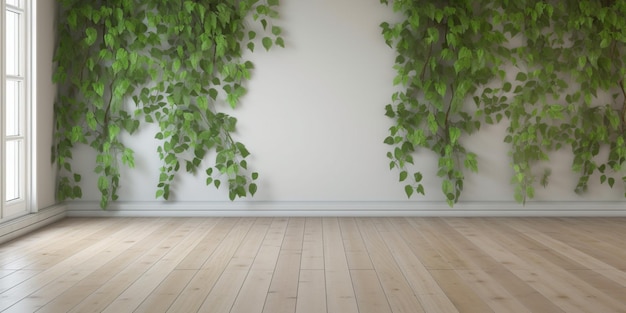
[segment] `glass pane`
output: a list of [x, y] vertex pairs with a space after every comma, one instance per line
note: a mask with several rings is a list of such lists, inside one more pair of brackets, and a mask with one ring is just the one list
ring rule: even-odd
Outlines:
[[5, 119], [6, 127], [6, 136], [13, 136], [20, 135], [20, 128], [19, 130], [20, 122], [20, 82], [16, 81], [7, 81], [6, 87], [6, 115]]
[[7, 0], [6, 3], [10, 5], [17, 6], [19, 6], [20, 0]]
[[19, 22], [20, 15], [18, 13], [7, 11], [6, 14], [6, 23], [7, 27], [6, 32], [6, 63], [7, 71], [6, 69], [8, 75], [19, 75], [19, 66], [20, 58], [19, 54], [20, 50], [20, 44], [19, 35], [20, 31]]
[[6, 190], [6, 201], [16, 200], [20, 198], [20, 185], [21, 181], [20, 172], [20, 156], [21, 152], [20, 145], [21, 141], [6, 141], [6, 178], [5, 182]]

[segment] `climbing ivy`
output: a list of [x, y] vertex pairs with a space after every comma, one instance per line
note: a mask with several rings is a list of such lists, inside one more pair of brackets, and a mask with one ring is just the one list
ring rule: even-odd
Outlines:
[[388, 45], [395, 47], [398, 54], [395, 67], [397, 75], [393, 83], [403, 88], [392, 95], [392, 103], [386, 106], [386, 115], [397, 122], [390, 129], [390, 134], [384, 141], [395, 148], [387, 154], [390, 160], [390, 168], [399, 168], [399, 181], [406, 182], [405, 191], [409, 197], [415, 192], [424, 194], [421, 171], [417, 171], [409, 175], [408, 164], [414, 164], [413, 153], [419, 148], [425, 148], [433, 151], [439, 156], [437, 176], [442, 177], [442, 191], [450, 205], [458, 201], [463, 189], [464, 169], [478, 171], [476, 154], [466, 149], [462, 142], [462, 135], [472, 133], [480, 128], [480, 123], [466, 104], [469, 95], [477, 93], [495, 78], [503, 78], [505, 74], [500, 68], [503, 58], [509, 57], [507, 49], [498, 49], [506, 39], [502, 31], [494, 29], [492, 19], [501, 14], [488, 4], [475, 9], [474, 1], [394, 1], [393, 9], [404, 14], [405, 20], [392, 25], [386, 22], [381, 25], [384, 37]]
[[543, 186], [547, 186], [551, 171], [547, 165], [550, 153], [563, 147], [567, 134], [563, 132], [564, 106], [561, 97], [568, 87], [567, 79], [563, 72], [570, 66], [562, 56], [565, 32], [553, 31], [554, 25], [564, 23], [566, 8], [561, 4], [554, 6], [541, 1], [502, 3], [502, 15], [497, 21], [507, 38], [507, 45], [511, 56], [506, 64], [512, 75], [499, 82], [501, 86], [488, 91], [491, 97], [500, 99], [497, 101], [490, 101], [485, 97], [476, 103], [480, 109], [478, 113], [484, 113], [486, 122], [492, 124], [496, 115], [496, 123], [504, 115], [508, 124], [504, 141], [511, 145], [510, 155], [513, 172], [512, 182], [515, 187], [514, 197], [517, 201], [523, 203], [528, 199], [534, 197], [537, 178]]
[[[570, 74], [575, 81], [575, 89], [566, 96], [567, 102], [570, 107], [571, 117], [569, 121], [569, 143], [574, 154], [573, 169], [580, 174], [576, 189], [580, 193], [586, 191], [591, 174], [598, 173], [598, 179], [612, 188], [616, 177], [626, 183], [626, 174], [623, 167], [626, 159], [626, 39], [626, 21], [623, 17], [626, 13], [626, 1], [585, 1], [576, 4], [569, 12], [567, 22], [567, 29], [571, 30], [570, 45], [573, 49], [566, 49], [568, 61], [575, 65], [568, 68]], [[608, 153], [602, 156], [601, 151], [607, 149]], [[603, 99], [601, 95], [608, 95], [607, 99]]]
[[[463, 186], [464, 170], [477, 171], [476, 156], [463, 147], [462, 138], [478, 130], [482, 124], [509, 123], [503, 140], [509, 144], [516, 200], [521, 203], [534, 196], [535, 184], [547, 185], [551, 171], [548, 163], [551, 152], [569, 147], [574, 155], [572, 169], [580, 175], [575, 191], [580, 193], [586, 191], [590, 177], [597, 173], [601, 183], [613, 187], [617, 178], [626, 181], [622, 166], [626, 158], [626, 117], [625, 66], [626, 20], [620, 17], [626, 13], [626, 3], [622, 1], [602, 0], [568, 1], [393, 1], [393, 10], [403, 14], [404, 19], [395, 24], [381, 23], [383, 35], [387, 43], [397, 50], [395, 83], [402, 89], [392, 95], [392, 103], [386, 106], [386, 114], [396, 122], [384, 142], [395, 147], [388, 154], [391, 168], [399, 168], [399, 181], [406, 182], [416, 146], [432, 150], [439, 156], [439, 176], [443, 178], [442, 190], [451, 206], [458, 200]], [[415, 192], [423, 194], [422, 175], [418, 170], [404, 188], [409, 197]]]
[[[182, 169], [195, 174], [201, 167], [206, 175], [206, 184], [219, 188], [223, 181], [228, 183], [230, 200], [257, 192], [257, 172], [249, 173], [246, 158], [249, 154], [245, 146], [230, 135], [235, 131], [236, 119], [220, 111], [223, 102], [234, 108], [246, 92], [245, 83], [251, 76], [252, 62], [242, 59], [245, 49], [253, 51], [259, 43], [268, 51], [273, 45], [284, 46], [280, 28], [271, 22], [278, 17], [278, 0], [209, 0], [197, 1], [129, 0], [95, 1], [60, 0], [58, 42], [54, 60], [57, 65], [53, 79], [60, 87], [55, 105], [55, 134], [54, 155], [59, 171], [57, 193], [60, 200], [82, 197], [80, 185], [81, 175], [72, 170], [73, 150], [79, 144], [89, 145], [97, 152], [95, 172], [98, 176], [97, 186], [101, 194], [100, 206], [105, 209], [111, 200], [116, 200], [120, 181], [120, 164], [133, 168], [136, 154], [121, 141], [122, 133], [133, 134], [141, 127], [141, 121], [157, 124], [160, 130], [156, 136], [160, 143], [157, 152], [162, 162], [156, 196], [169, 199], [175, 175]], [[211, 151], [215, 152], [214, 165], [202, 165]], [[264, 34], [257, 38], [259, 29]]]

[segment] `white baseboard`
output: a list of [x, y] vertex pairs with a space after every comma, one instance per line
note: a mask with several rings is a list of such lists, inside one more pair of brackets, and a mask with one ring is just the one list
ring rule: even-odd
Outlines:
[[29, 214], [0, 224], [0, 243], [3, 243], [13, 239], [47, 225], [66, 217], [66, 205], [55, 205], [50, 207], [42, 209], [35, 213]]
[[151, 216], [172, 217], [252, 216], [387, 216], [457, 216], [476, 217], [497, 216], [501, 217], [514, 216], [595, 216], [626, 217], [626, 202], [534, 202], [523, 205], [513, 202], [482, 202], [460, 203], [451, 208], [445, 202], [410, 202], [406, 201], [374, 202], [171, 202], [115, 202], [106, 210], [101, 210], [97, 202], [78, 201], [66, 202], [68, 208], [67, 215], [71, 217], [147, 217]]

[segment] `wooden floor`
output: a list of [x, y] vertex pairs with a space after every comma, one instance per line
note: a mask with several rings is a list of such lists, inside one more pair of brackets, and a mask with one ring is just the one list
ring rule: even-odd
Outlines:
[[0, 246], [0, 312], [241, 312], [248, 313], [315, 312], [360, 313], [414, 312], [626, 312], [626, 218], [287, 218], [68, 218], [31, 234]]

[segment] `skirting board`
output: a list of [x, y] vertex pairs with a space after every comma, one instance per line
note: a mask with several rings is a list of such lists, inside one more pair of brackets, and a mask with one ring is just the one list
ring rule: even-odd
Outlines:
[[66, 217], [66, 205], [55, 205], [39, 210], [38, 212], [29, 214], [0, 224], [0, 243], [3, 243], [13, 239], [47, 225]]
[[419, 216], [428, 217], [432, 216], [487, 217], [532, 216], [583, 217], [601, 216], [608, 217], [626, 217], [626, 202], [534, 202], [523, 205], [512, 202], [482, 202], [460, 203], [451, 208], [445, 202], [409, 202], [405, 201], [391, 202], [176, 202], [172, 203], [156, 202], [115, 202], [106, 210], [101, 210], [97, 202], [77, 201], [67, 202], [67, 216], [72, 217], [148, 217], [152, 216], [167, 217], [210, 217], [219, 216], [242, 217], [289, 216], [299, 217], [306, 216]]

